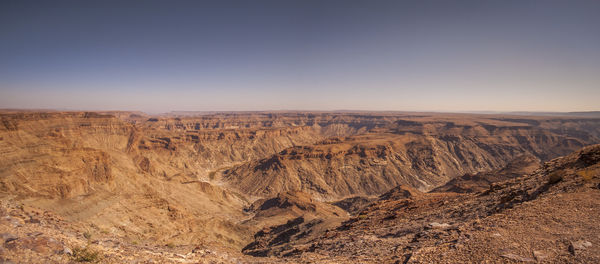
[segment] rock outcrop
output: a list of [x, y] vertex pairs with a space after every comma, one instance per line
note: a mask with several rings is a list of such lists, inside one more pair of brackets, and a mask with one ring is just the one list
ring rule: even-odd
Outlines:
[[466, 174], [451, 180], [442, 186], [436, 188], [431, 192], [455, 192], [459, 193], [478, 192], [488, 189], [491, 183], [499, 182], [518, 177], [534, 172], [540, 165], [540, 161], [537, 157], [530, 155], [524, 155], [516, 158], [508, 163], [505, 167], [490, 171], [473, 174]]
[[448, 193], [416, 193], [401, 186], [396, 192], [402, 195], [383, 197], [335, 229], [326, 231], [311, 241], [289, 241], [287, 257], [299, 262], [333, 263], [347, 261], [370, 263], [465, 263], [518, 261], [523, 262], [543, 261], [553, 263], [595, 263], [600, 261], [598, 250], [600, 240], [597, 236], [600, 202], [600, 145], [595, 145], [547, 162], [533, 173], [493, 184], [489, 189], [483, 192], [466, 194]]

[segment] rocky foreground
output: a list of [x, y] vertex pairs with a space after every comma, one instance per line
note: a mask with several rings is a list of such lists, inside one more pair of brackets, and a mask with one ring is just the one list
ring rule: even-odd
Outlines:
[[153, 245], [143, 244], [137, 241], [129, 242], [120, 237], [111, 236], [107, 233], [98, 235], [84, 231], [87, 227], [81, 223], [67, 221], [47, 211], [43, 211], [18, 204], [2, 202], [0, 213], [0, 236], [2, 240], [2, 247], [0, 247], [0, 263], [76, 263], [80, 262], [99, 263], [236, 263], [241, 260], [254, 262], [242, 254], [213, 247], [209, 249], [201, 245], [176, 245], [171, 244], [159, 245]]
[[557, 263], [600, 263], [600, 145], [594, 145], [567, 156], [550, 161], [531, 174], [492, 184], [484, 191], [466, 194], [452, 193], [423, 193], [409, 187], [400, 186], [383, 195], [376, 201], [336, 228], [327, 231], [317, 238], [305, 243], [272, 244], [274, 239], [285, 234], [293, 241], [299, 230], [305, 232], [309, 223], [300, 222], [279, 227], [269, 235], [257, 234], [257, 240], [247, 252], [253, 255], [278, 256], [290, 258], [298, 262], [338, 263], [345, 262], [378, 263], [493, 263], [528, 262]]

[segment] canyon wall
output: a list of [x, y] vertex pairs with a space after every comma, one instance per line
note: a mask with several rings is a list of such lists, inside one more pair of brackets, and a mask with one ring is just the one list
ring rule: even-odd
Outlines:
[[[300, 191], [315, 199], [314, 204], [358, 195], [377, 196], [400, 184], [423, 190], [430, 190], [460, 175], [498, 169], [519, 155], [530, 154], [544, 161], [598, 141], [600, 120], [591, 118], [490, 116], [419, 113], [308, 113], [292, 112], [270, 113], [218, 113], [206, 115], [168, 115], [154, 116], [133, 112], [38, 112], [14, 111], [0, 113], [0, 195], [2, 199], [15, 201], [53, 212], [69, 220], [85, 223], [89, 229], [122, 237], [132, 242], [139, 241], [217, 244], [238, 250], [251, 241], [258, 228], [270, 223], [282, 223], [305, 212], [296, 210], [285, 217], [257, 218], [253, 210], [243, 210], [258, 200], [273, 198], [282, 193]], [[347, 216], [337, 214], [336, 221]]]

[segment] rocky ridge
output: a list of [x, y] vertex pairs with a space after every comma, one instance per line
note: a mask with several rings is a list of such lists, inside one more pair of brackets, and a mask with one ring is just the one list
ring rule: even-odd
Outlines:
[[289, 250], [298, 262], [338, 263], [344, 261], [355, 261], [367, 263], [454, 263], [507, 262], [594, 263], [600, 260], [599, 252], [600, 238], [596, 235], [600, 213], [600, 145], [595, 145], [561, 158], [551, 160], [531, 174], [492, 184], [486, 191], [465, 194], [449, 193], [424, 193], [400, 187], [385, 195], [357, 215], [336, 228], [324, 232], [320, 237], [308, 242], [287, 245]]

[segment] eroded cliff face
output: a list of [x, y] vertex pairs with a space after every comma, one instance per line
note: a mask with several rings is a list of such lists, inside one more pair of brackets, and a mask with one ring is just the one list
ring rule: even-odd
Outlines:
[[234, 167], [224, 172], [224, 179], [244, 193], [260, 196], [269, 195], [288, 190], [302, 190], [326, 200], [338, 199], [358, 194], [367, 196], [378, 195], [398, 185], [406, 185], [427, 191], [463, 174], [495, 170], [504, 166], [514, 158], [525, 154], [532, 155], [544, 160], [566, 154], [587, 144], [592, 137], [577, 138], [570, 135], [561, 135], [533, 126], [482, 119], [476, 121], [465, 120], [416, 122], [412, 121], [398, 121], [382, 128], [371, 129], [368, 133], [343, 138], [337, 137], [328, 139], [313, 145], [288, 148], [270, 157]]
[[489, 171], [481, 172], [474, 174], [466, 174], [452, 179], [443, 185], [432, 190], [431, 192], [447, 192], [470, 193], [487, 190], [492, 183], [499, 182], [515, 178], [532, 173], [540, 166], [540, 160], [536, 157], [530, 154], [526, 154], [517, 157], [502, 168]]
[[57, 113], [30, 113], [2, 116], [2, 122], [5, 126], [0, 126], [0, 149], [2, 149], [2, 157], [0, 161], [1, 175], [1, 187], [5, 192], [26, 196], [40, 196], [56, 198], [65, 198], [89, 193], [95, 184], [101, 184], [108, 187], [113, 187], [115, 176], [120, 173], [117, 165], [109, 151], [124, 151], [132, 127], [110, 116], [76, 113], [67, 114]]
[[486, 190], [463, 194], [438, 192], [423, 193], [405, 186], [399, 186], [381, 196], [358, 214], [334, 229], [327, 230], [311, 240], [292, 239], [286, 243], [271, 245], [267, 243], [275, 237], [297, 229], [310, 231], [310, 227], [302, 223], [283, 224], [276, 232], [256, 234], [254, 242], [248, 245], [250, 253], [281, 256], [292, 262], [338, 263], [342, 262], [383, 263], [471, 263], [491, 262], [500, 263], [535, 262], [566, 263], [597, 263], [600, 259], [600, 239], [597, 235], [600, 212], [600, 145], [594, 145], [545, 163], [532, 173], [492, 184]]
[[0, 163], [0, 191], [5, 199], [12, 199], [55, 212], [71, 220], [85, 222], [104, 232], [109, 232], [135, 240], [148, 240], [157, 242], [198, 243], [218, 243], [236, 248], [246, 245], [257, 226], [240, 224], [240, 220], [249, 217], [242, 209], [250, 203], [245, 194], [221, 185], [220, 171], [234, 165], [270, 156], [286, 148], [298, 145], [309, 145], [330, 135], [351, 135], [363, 130], [369, 125], [304, 121], [293, 118], [254, 114], [237, 117], [222, 116], [175, 118], [152, 117], [137, 113], [116, 112], [97, 113], [83, 112], [17, 112], [1, 114], [0, 145], [2, 156]]
[[238, 250], [249, 243], [258, 229], [302, 217], [308, 225], [313, 219], [325, 227], [347, 217], [339, 213], [315, 216], [310, 212], [295, 209], [288, 217], [257, 217], [255, 212], [243, 210], [259, 199], [272, 199], [282, 193], [300, 191], [315, 199], [314, 203], [351, 196], [377, 196], [400, 184], [427, 191], [456, 176], [501, 168], [510, 160], [522, 154], [530, 154], [545, 160], [597, 141], [600, 121], [595, 119], [543, 118], [524, 118], [465, 115], [381, 113], [344, 114], [340, 113], [238, 113], [195, 116], [149, 116], [142, 113], [114, 112], [93, 113], [87, 112], [7, 112], [0, 114], [0, 194], [2, 198], [54, 212], [70, 221], [80, 222], [93, 232], [111, 234], [129, 241], [148, 241], [154, 243], [216, 244]]
[[[333, 130], [338, 134], [356, 134], [362, 127], [351, 127], [346, 124], [301, 125], [286, 120], [254, 118], [250, 116], [245, 124], [242, 117], [231, 120], [218, 118], [146, 118], [132, 113], [133, 119], [121, 113], [119, 119], [110, 114], [88, 113], [37, 113], [10, 113], [2, 116], [1, 139], [0, 143], [3, 151], [2, 167], [4, 188], [13, 192], [63, 198], [86, 194], [94, 183], [102, 183], [109, 187], [114, 181], [114, 176], [128, 172], [136, 174], [171, 179], [177, 178], [181, 181], [210, 180], [220, 169], [236, 164], [266, 157], [294, 145], [309, 145], [322, 139]], [[41, 188], [33, 188], [29, 183], [36, 185]], [[59, 185], [60, 180], [68, 184]]]
[[[220, 176], [220, 172], [235, 165], [267, 157], [289, 147], [301, 145], [310, 145], [333, 135], [352, 135], [364, 132], [367, 128], [375, 126], [379, 123], [369, 122], [361, 123], [351, 119], [335, 120], [328, 118], [320, 119], [310, 115], [290, 115], [257, 114], [233, 115], [234, 114], [196, 117], [150, 118], [144, 122], [137, 122], [138, 133], [132, 137], [130, 144], [132, 152], [141, 154], [140, 162], [143, 162], [147, 172], [168, 177], [176, 176], [188, 179], [216, 180]], [[168, 169], [158, 169], [152, 164], [170, 164], [172, 168]]]

